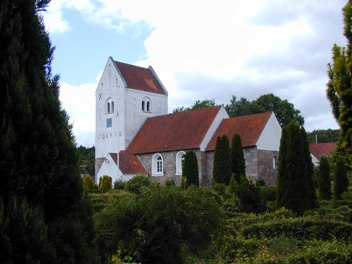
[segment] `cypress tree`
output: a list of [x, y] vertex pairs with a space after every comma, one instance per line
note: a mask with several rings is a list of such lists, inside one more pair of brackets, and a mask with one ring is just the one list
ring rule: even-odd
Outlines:
[[304, 128], [299, 126], [294, 120], [283, 128], [280, 145], [278, 175], [277, 203], [278, 207], [284, 207], [291, 210], [296, 213], [300, 214], [304, 212], [305, 210], [315, 208], [317, 204], [316, 196], [313, 181], [313, 167], [310, 156], [307, 138]]
[[334, 184], [335, 194], [335, 198], [337, 199], [341, 199], [341, 195], [345, 192], [347, 191], [349, 185], [349, 181], [347, 177], [347, 173], [345, 164], [344, 163], [342, 160], [338, 160], [335, 165], [334, 174], [335, 186]]
[[190, 186], [193, 185], [198, 187], [199, 185], [199, 175], [198, 164], [196, 154], [194, 151], [187, 151], [185, 155], [184, 163], [183, 168], [182, 175], [185, 176], [186, 180], [186, 186]]
[[343, 9], [344, 21], [344, 35], [347, 41], [347, 47], [341, 47], [335, 44], [332, 50], [332, 63], [328, 63], [328, 74], [329, 80], [327, 84], [327, 95], [331, 105], [333, 114], [341, 129], [337, 146], [338, 159], [344, 159], [346, 165], [352, 167], [352, 99], [352, 67], [351, 69], [352, 57], [352, 1], [349, 0]]
[[241, 175], [245, 175], [245, 160], [242, 146], [241, 139], [239, 134], [235, 134], [232, 140], [231, 145], [231, 156], [232, 172], [234, 175], [237, 182], [240, 182], [241, 176]]
[[323, 156], [320, 160], [319, 173], [319, 188], [320, 198], [322, 199], [329, 200], [331, 197], [331, 185], [330, 168], [328, 158]]
[[214, 156], [213, 177], [214, 181], [217, 183], [222, 183], [226, 185], [229, 185], [231, 174], [231, 160], [229, 143], [228, 139], [225, 134], [222, 136], [217, 138], [217, 139]]
[[[51, 255], [50, 262], [75, 263], [90, 263], [94, 262], [93, 250], [94, 240], [93, 236], [88, 236], [91, 224], [91, 220], [89, 215], [82, 216], [78, 211], [83, 210], [82, 189], [77, 156], [71, 128], [68, 123], [68, 116], [61, 107], [58, 96], [59, 92], [58, 77], [51, 75], [52, 48], [39, 13], [44, 9], [50, 0], [2, 0], [0, 7], [0, 103], [0, 174], [1, 180], [0, 195], [3, 205], [3, 216], [8, 222], [8, 226], [16, 226], [21, 219], [11, 216], [11, 201], [16, 200], [21, 205], [18, 210], [32, 212], [37, 222], [41, 224], [49, 243], [54, 249], [56, 256]], [[28, 252], [28, 261], [47, 263], [48, 257], [35, 257]], [[25, 245], [13, 237], [9, 233], [10, 248], [15, 248]], [[39, 245], [39, 236], [28, 234], [28, 245]], [[10, 263], [13, 259], [3, 260]], [[27, 215], [23, 213], [17, 216]]]

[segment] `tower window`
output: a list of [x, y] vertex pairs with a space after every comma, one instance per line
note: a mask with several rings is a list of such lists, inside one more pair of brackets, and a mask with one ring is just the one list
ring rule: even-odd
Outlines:
[[106, 102], [106, 114], [110, 114], [114, 113], [114, 101], [110, 98], [108, 98]]
[[145, 112], [151, 112], [151, 101], [149, 97], [144, 97], [142, 101], [142, 111]]

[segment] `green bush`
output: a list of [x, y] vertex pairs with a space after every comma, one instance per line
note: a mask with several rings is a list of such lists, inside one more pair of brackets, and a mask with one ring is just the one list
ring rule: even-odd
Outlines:
[[114, 182], [114, 189], [123, 190], [125, 189], [125, 182], [121, 180], [118, 180]]
[[131, 193], [140, 194], [143, 188], [150, 186], [151, 183], [147, 177], [143, 175], [137, 175], [125, 183], [125, 190], [131, 192]]
[[101, 179], [100, 177], [99, 185], [99, 189], [103, 192], [107, 192], [111, 190], [112, 188], [112, 181], [111, 177], [110, 177], [106, 175], [104, 175]]
[[84, 176], [82, 180], [83, 190], [87, 192], [91, 192], [95, 190], [95, 185], [92, 177], [88, 175]]
[[264, 237], [269, 238], [284, 236], [299, 239], [315, 239], [328, 240], [334, 238], [340, 239], [348, 241], [352, 240], [352, 224], [336, 221], [332, 221], [320, 219], [315, 219], [312, 217], [300, 217], [298, 218], [291, 218], [271, 221], [262, 223], [258, 223], [245, 227], [240, 231], [243, 236], [247, 238], [255, 238], [259, 239]]

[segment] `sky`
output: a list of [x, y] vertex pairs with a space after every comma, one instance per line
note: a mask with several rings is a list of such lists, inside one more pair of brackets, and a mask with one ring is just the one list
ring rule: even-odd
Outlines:
[[331, 108], [326, 97], [327, 65], [331, 60], [331, 49], [335, 43], [342, 46], [347, 45], [343, 33], [343, 22], [342, 9], [348, 0], [248, 0], [244, 1], [224, 0], [147, 0], [51, 0], [46, 12], [43, 13], [44, 22], [55, 50], [52, 68], [53, 73], [60, 75], [60, 100], [64, 109], [69, 114], [77, 144], [89, 147], [94, 146], [95, 136], [95, 90], [103, 69], [110, 55], [115, 60], [144, 67], [152, 66], [169, 93], [169, 112], [180, 106], [190, 106], [197, 100], [214, 99], [217, 104], [229, 104], [232, 97], [254, 100], [262, 95], [271, 93], [294, 104], [304, 118], [306, 130], [339, 128], [331, 112]]

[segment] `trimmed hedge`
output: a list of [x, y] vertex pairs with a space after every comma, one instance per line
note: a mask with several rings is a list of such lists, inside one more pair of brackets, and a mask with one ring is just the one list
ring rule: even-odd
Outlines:
[[262, 223], [258, 223], [247, 226], [240, 230], [240, 233], [246, 238], [269, 238], [283, 236], [299, 239], [312, 239], [327, 240], [335, 238], [347, 241], [352, 241], [352, 224], [339, 221], [333, 221], [321, 219], [315, 219], [311, 217], [302, 217], [298, 218], [282, 219]]

